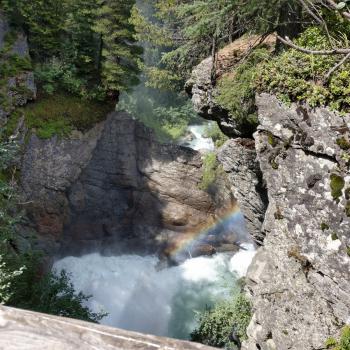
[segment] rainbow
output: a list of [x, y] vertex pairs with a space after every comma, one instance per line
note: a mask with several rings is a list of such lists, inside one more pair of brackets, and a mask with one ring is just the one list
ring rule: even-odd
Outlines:
[[234, 225], [241, 216], [240, 208], [234, 203], [231, 207], [223, 209], [220, 213], [217, 214], [215, 218], [211, 217], [208, 221], [195, 227], [188, 231], [177, 235], [176, 237], [169, 245], [166, 249], [166, 255], [170, 257], [175, 257], [180, 254], [186, 252], [190, 251], [195, 244], [205, 240], [205, 239], [215, 235], [217, 231], [226, 227], [230, 227]]

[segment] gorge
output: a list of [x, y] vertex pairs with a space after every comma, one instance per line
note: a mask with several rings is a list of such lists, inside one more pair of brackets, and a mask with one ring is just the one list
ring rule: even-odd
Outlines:
[[[31, 6], [19, 0], [0, 0], [0, 271], [0, 311], [0, 348], [15, 349], [28, 335], [27, 349], [40, 348], [46, 339], [52, 348], [121, 349], [207, 349], [204, 345], [180, 342], [184, 339], [230, 350], [350, 350], [350, 179], [349, 62], [334, 55], [334, 45], [348, 45], [336, 32], [347, 38], [346, 1], [325, 5], [317, 0], [311, 9], [301, 1], [279, 2], [281, 15], [274, 18], [275, 8], [268, 2], [234, 1], [152, 2], [152, 6], [141, 1], [63, 1], [55, 19], [50, 15], [52, 8], [34, 0]], [[95, 322], [100, 325], [43, 315], [22, 309]], [[261, 11], [262, 20], [246, 15], [249, 8]], [[329, 43], [327, 34], [338, 38]], [[45, 18], [48, 28], [40, 31]], [[317, 17], [329, 25], [320, 25]], [[268, 22], [278, 25], [266, 28]], [[287, 25], [291, 20], [293, 31]]]

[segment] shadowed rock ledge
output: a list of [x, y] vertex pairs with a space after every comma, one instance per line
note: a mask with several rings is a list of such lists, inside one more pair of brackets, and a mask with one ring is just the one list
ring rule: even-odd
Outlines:
[[235, 205], [236, 201], [224, 175], [214, 196], [198, 188], [202, 179], [203, 167], [200, 153], [181, 146], [160, 144], [156, 141], [149, 130], [126, 113], [115, 112], [110, 114], [106, 120], [85, 134], [75, 133], [68, 139], [52, 138], [44, 141], [33, 134], [26, 146], [22, 162], [21, 181], [28, 205], [27, 210], [33, 226], [39, 233], [41, 246], [50, 257], [61, 249], [66, 255], [91, 251], [103, 251], [105, 247], [111, 253], [125, 253], [131, 246], [134, 252], [153, 253], [182, 234], [200, 232], [201, 228], [216, 221], [219, 211], [229, 210]]
[[147, 350], [209, 350], [213, 348], [199, 344], [137, 333], [81, 321], [48, 315], [22, 310], [0, 306], [0, 349], [13, 350], [23, 349], [30, 350], [46, 349], [65, 350], [134, 350], [138, 349]]

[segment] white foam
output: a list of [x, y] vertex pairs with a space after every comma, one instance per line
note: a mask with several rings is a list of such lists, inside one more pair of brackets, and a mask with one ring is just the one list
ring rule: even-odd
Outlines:
[[188, 143], [188, 147], [189, 147], [195, 150], [203, 150], [212, 151], [216, 148], [215, 147], [213, 140], [210, 138], [204, 137], [205, 131], [207, 127], [207, 125], [193, 125], [188, 127], [188, 130], [192, 133], [194, 137], [193, 140]]
[[241, 250], [231, 258], [229, 265], [229, 268], [232, 273], [236, 273], [240, 278], [246, 276], [247, 272], [248, 269], [256, 253], [256, 250], [253, 244], [245, 243], [244, 243]]
[[[144, 257], [129, 255], [114, 257], [104, 257], [98, 254], [91, 254], [79, 258], [75, 257], [67, 257], [55, 263], [54, 269], [59, 270], [64, 269], [71, 274], [75, 289], [94, 296], [86, 304], [96, 312], [102, 308], [110, 313], [101, 323], [108, 325], [137, 331], [166, 336], [182, 337], [186, 338], [195, 326], [194, 309], [205, 309], [206, 304], [211, 304], [217, 295], [225, 292], [224, 288], [217, 283], [226, 267], [226, 275], [230, 273], [223, 257], [218, 255], [214, 258], [197, 258], [188, 260], [183, 264], [179, 266], [157, 271], [158, 258], [152, 256]], [[176, 324], [179, 317], [184, 317], [176, 330], [171, 324]]]
[[99, 254], [92, 254], [81, 257], [67, 257], [54, 263], [54, 270], [60, 271], [64, 269], [72, 275], [72, 281], [76, 290], [94, 296], [86, 303], [95, 313], [102, 309], [110, 314], [100, 322], [107, 325], [152, 334], [186, 339], [196, 326], [196, 311], [202, 310], [229, 295], [229, 290], [233, 286], [237, 276], [241, 277], [247, 268], [247, 264], [251, 259], [254, 252], [252, 246], [246, 246], [247, 251], [241, 251], [232, 258], [225, 254], [218, 254], [213, 257], [200, 257], [186, 260], [183, 264], [157, 271], [158, 258], [152, 256], [142, 257], [134, 255], [126, 255], [114, 257], [106, 257]]

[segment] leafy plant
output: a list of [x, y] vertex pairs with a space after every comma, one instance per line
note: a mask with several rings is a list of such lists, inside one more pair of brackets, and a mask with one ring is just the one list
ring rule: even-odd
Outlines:
[[325, 344], [327, 349], [334, 350], [350, 350], [350, 326], [345, 326], [342, 330], [340, 340], [338, 341], [334, 338], [329, 338], [326, 342]]
[[223, 171], [217, 160], [215, 152], [211, 152], [206, 154], [205, 155], [203, 159], [203, 172], [202, 179], [198, 186], [198, 188], [205, 191], [210, 190], [212, 185], [213, 185], [218, 177]]
[[208, 138], [211, 138], [214, 142], [216, 147], [221, 147], [228, 139], [228, 138], [220, 129], [217, 123], [212, 123], [205, 129], [204, 136]]
[[206, 311], [199, 315], [199, 326], [195, 329], [191, 335], [192, 341], [200, 342], [207, 345], [218, 347], [232, 348], [233, 345], [231, 341], [230, 336], [233, 330], [240, 340], [247, 339], [246, 330], [251, 318], [251, 307], [250, 303], [243, 294], [238, 294], [233, 296], [229, 299], [218, 303], [214, 308]]
[[243, 135], [250, 136], [255, 130], [258, 122], [257, 118], [255, 100], [255, 80], [258, 73], [258, 67], [259, 63], [267, 60], [270, 55], [268, 50], [264, 48], [260, 48], [255, 50], [246, 61], [236, 66], [232, 72], [219, 80], [217, 88], [217, 94], [215, 97], [215, 101], [229, 112], [230, 116], [234, 121], [237, 128]]

